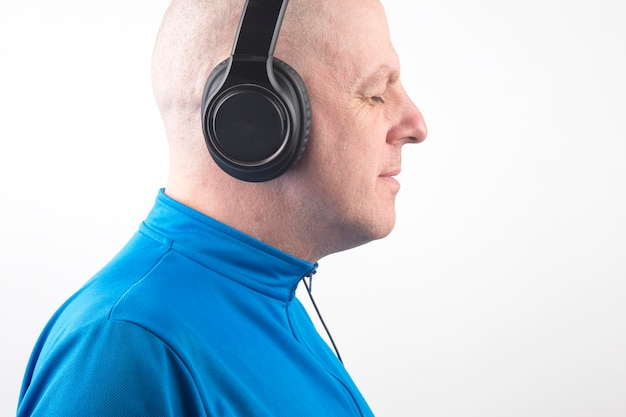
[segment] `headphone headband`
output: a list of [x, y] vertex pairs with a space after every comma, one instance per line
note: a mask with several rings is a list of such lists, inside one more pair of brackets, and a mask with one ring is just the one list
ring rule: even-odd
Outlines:
[[238, 29], [233, 48], [232, 54], [235, 59], [249, 57], [271, 57], [274, 52], [278, 36], [288, 2], [288, 0], [247, 0], [245, 5], [244, 10]]
[[235, 39], [231, 57], [217, 66], [209, 76], [205, 86], [202, 107], [203, 132], [208, 149], [213, 159], [220, 168], [230, 175], [241, 180], [253, 182], [269, 181], [281, 175], [299, 160], [307, 144], [311, 121], [311, 111], [305, 85], [295, 70], [273, 56], [288, 0], [247, 0], [245, 4]]

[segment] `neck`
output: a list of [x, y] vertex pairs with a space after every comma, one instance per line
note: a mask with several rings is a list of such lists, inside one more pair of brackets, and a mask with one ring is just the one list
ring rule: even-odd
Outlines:
[[295, 257], [313, 263], [317, 262], [325, 253], [318, 249], [317, 240], [312, 234], [313, 225], [308, 225], [306, 219], [302, 219], [301, 211], [298, 206], [302, 204], [296, 196], [291, 195], [282, 185], [280, 179], [264, 183], [249, 183], [233, 179], [216, 168], [215, 172], [203, 176], [202, 180], [189, 175], [178, 177], [170, 176], [165, 193], [172, 198], [210, 217]]

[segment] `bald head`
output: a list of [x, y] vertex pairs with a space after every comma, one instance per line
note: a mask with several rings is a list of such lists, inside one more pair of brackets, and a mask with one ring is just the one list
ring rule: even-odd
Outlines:
[[[205, 146], [201, 125], [201, 104], [205, 83], [211, 70], [230, 55], [245, 0], [172, 0], [165, 14], [156, 42], [153, 55], [153, 90], [163, 119], [170, 148], [170, 181], [195, 182], [194, 176], [200, 178], [215, 178], [220, 175], [210, 158]], [[326, 25], [330, 24], [332, 16], [327, 7], [328, 0], [290, 0], [278, 40], [275, 55], [299, 71], [307, 67], [311, 60], [318, 61], [329, 58], [327, 45], [330, 41]]]
[[201, 97], [204, 79], [220, 58], [228, 56], [228, 42], [232, 43], [236, 28], [235, 24], [241, 4], [241, 0], [223, 0], [213, 1], [191, 0], [173, 0], [167, 10], [163, 19], [154, 49], [152, 66], [153, 86], [157, 102], [164, 117], [170, 117], [171, 113], [192, 107]]
[[[173, 0], [166, 12], [157, 39], [153, 56], [153, 86], [158, 105], [166, 121], [178, 113], [194, 112], [198, 114], [205, 82], [211, 70], [230, 55], [237, 28], [244, 5], [244, 0]], [[319, 17], [324, 14], [323, 0], [291, 0], [288, 7], [277, 46], [276, 55], [297, 69], [304, 64], [305, 50], [313, 55], [326, 31], [321, 28], [320, 23], [328, 21]]]

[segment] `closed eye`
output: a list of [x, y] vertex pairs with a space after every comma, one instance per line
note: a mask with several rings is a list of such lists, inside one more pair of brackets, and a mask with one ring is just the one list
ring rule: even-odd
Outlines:
[[384, 104], [385, 101], [383, 97], [381, 96], [373, 96], [371, 97], [370, 98], [371, 102]]

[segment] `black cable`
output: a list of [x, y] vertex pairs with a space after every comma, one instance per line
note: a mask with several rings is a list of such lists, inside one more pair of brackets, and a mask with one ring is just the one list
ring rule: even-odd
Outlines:
[[[338, 359], [343, 364], [342, 358], [331, 334], [323, 319], [321, 314], [318, 308], [312, 295], [311, 288], [312, 287], [307, 284], [306, 277], [303, 280], [303, 281], [310, 299], [321, 322], [327, 334], [334, 349]], [[311, 280], [313, 276], [309, 276]]]

